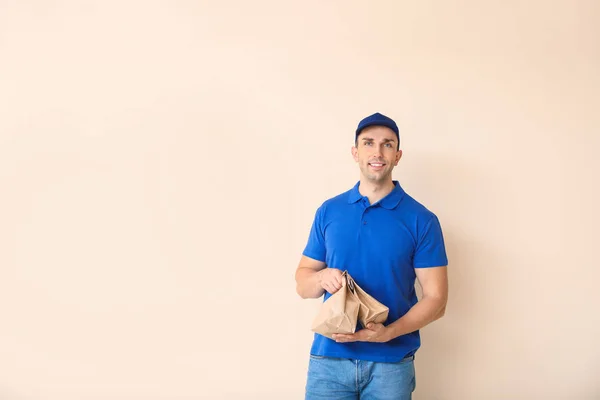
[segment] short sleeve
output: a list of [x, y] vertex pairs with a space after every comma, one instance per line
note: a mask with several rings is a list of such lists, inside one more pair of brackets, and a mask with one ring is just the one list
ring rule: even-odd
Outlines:
[[304, 256], [320, 261], [325, 262], [326, 257], [326, 253], [323, 218], [324, 216], [324, 207], [322, 206], [317, 209], [306, 246], [303, 252]]
[[446, 266], [448, 262], [442, 230], [438, 218], [434, 215], [427, 223], [419, 237], [418, 243], [415, 252], [413, 262], [414, 268], [424, 268], [440, 266]]

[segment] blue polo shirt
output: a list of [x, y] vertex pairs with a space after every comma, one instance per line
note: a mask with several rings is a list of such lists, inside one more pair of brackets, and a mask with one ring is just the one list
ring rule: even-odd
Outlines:
[[[358, 190], [360, 181], [350, 190], [324, 202], [317, 210], [303, 255], [326, 263], [328, 267], [346, 270], [364, 290], [389, 308], [389, 316], [384, 325], [388, 325], [402, 316], [418, 301], [414, 286], [416, 277], [415, 268], [446, 266], [448, 262], [440, 223], [435, 215], [405, 192], [398, 182], [394, 180], [395, 188], [385, 197], [371, 206], [367, 197], [363, 197]], [[414, 354], [420, 346], [420, 335], [418, 331], [396, 338], [386, 343], [353, 342], [349, 343], [339, 343], [315, 332], [311, 353], [315, 355], [383, 362], [396, 362]], [[331, 295], [326, 292], [324, 301]]]

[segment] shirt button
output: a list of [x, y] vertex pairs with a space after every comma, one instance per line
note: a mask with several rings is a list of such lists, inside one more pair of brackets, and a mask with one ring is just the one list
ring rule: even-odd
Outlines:
[[367, 221], [363, 221], [363, 224], [366, 225], [367, 223]]

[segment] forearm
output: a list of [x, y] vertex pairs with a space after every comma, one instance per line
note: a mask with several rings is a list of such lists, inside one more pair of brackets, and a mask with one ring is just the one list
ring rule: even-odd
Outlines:
[[296, 275], [296, 280], [297, 284], [296, 289], [298, 294], [303, 298], [318, 298], [322, 296], [325, 292], [320, 282], [320, 273], [324, 270], [316, 271], [310, 268], [298, 268]]
[[410, 333], [420, 329], [432, 322], [440, 318], [444, 315], [446, 304], [446, 299], [441, 297], [424, 297], [416, 304], [403, 316], [389, 325], [387, 327], [389, 331], [390, 340], [402, 335]]

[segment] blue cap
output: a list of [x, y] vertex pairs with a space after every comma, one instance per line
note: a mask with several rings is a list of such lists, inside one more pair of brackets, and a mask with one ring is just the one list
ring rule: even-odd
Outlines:
[[355, 137], [357, 137], [364, 128], [371, 126], [382, 126], [387, 127], [393, 131], [396, 135], [399, 143], [399, 130], [394, 120], [380, 113], [375, 113], [365, 118], [359, 122], [356, 132]]

